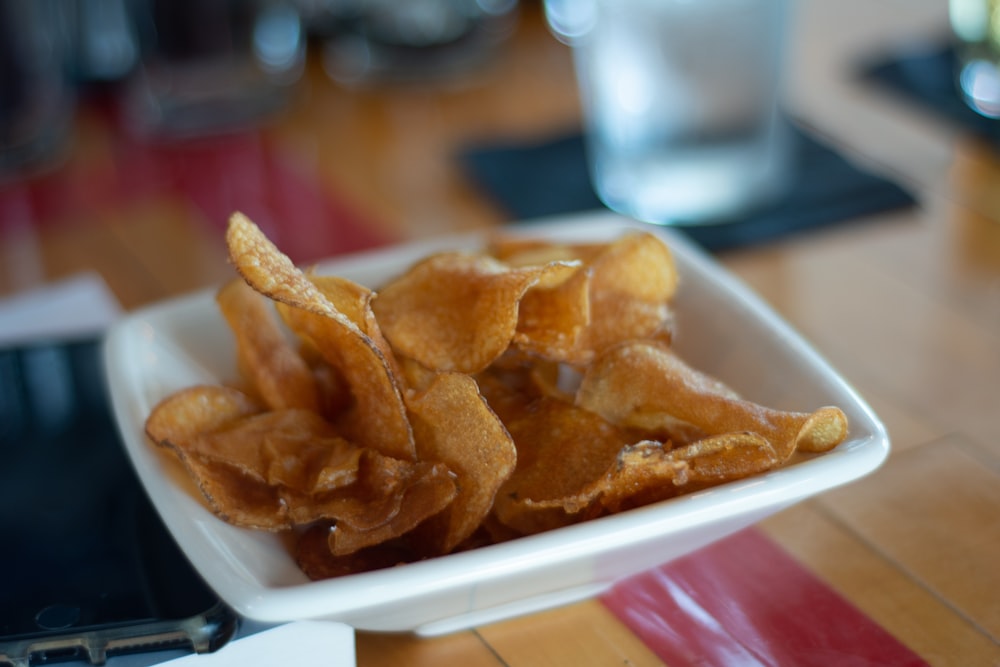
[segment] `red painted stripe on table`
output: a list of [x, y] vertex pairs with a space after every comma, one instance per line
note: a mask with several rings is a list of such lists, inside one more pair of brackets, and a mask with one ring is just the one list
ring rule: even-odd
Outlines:
[[926, 662], [802, 566], [756, 529], [748, 529], [682, 558], [619, 583], [602, 598], [605, 605], [671, 667], [719, 665], [729, 667], [758, 666], [833, 667], [920, 667]]
[[384, 245], [391, 239], [347, 201], [331, 184], [323, 182], [318, 173], [257, 131], [165, 144], [144, 143], [115, 130], [114, 114], [97, 108], [93, 115], [92, 141], [98, 144], [55, 169], [25, 181], [0, 185], [0, 226], [72, 224], [107, 211], [117, 211], [145, 199], [167, 197], [191, 206], [194, 219], [221, 231], [233, 210], [240, 210], [250, 216], [286, 254], [299, 263]]

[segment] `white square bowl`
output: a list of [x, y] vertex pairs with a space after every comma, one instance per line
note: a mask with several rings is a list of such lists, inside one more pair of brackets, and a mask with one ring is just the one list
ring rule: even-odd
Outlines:
[[[726, 536], [807, 497], [862, 477], [877, 468], [889, 453], [889, 441], [883, 425], [855, 391], [797, 334], [754, 294], [702, 252], [668, 229], [640, 226], [661, 236], [673, 250], [681, 281], [675, 305], [678, 328], [675, 347], [693, 365], [720, 378], [752, 401], [782, 409], [808, 411], [826, 405], [840, 406], [850, 419], [848, 440], [830, 452], [798, 460], [778, 470], [612, 516], [461, 553], [387, 569], [320, 581], [309, 581], [296, 566], [285, 537], [229, 526], [211, 513], [177, 463], [152, 446], [144, 435], [144, 422], [155, 404], [172, 392], [197, 383], [213, 383], [236, 378], [234, 345], [210, 289], [131, 313], [112, 328], [106, 340], [105, 359], [113, 409], [130, 458], [156, 509], [195, 568], [226, 603], [246, 618], [268, 622], [314, 619], [336, 620], [362, 630], [441, 634], [597, 595], [619, 579], [666, 562]], [[318, 268], [375, 288], [433, 250], [481, 246], [484, 236], [474, 234], [435, 239], [322, 262]], [[604, 212], [555, 219], [509, 228], [511, 233], [578, 241], [613, 239], [638, 223]]]

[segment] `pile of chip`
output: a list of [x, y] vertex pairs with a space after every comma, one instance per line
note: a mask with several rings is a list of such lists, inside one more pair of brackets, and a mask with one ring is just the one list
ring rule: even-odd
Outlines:
[[208, 506], [221, 518], [241, 527], [294, 534], [296, 560], [309, 577], [319, 579], [447, 554], [603, 516], [770, 470], [788, 461], [796, 451], [823, 452], [845, 440], [847, 417], [835, 406], [804, 413], [779, 411], [744, 400], [719, 381], [692, 368], [672, 350], [672, 300], [679, 280], [669, 248], [653, 234], [633, 231], [607, 243], [565, 244], [533, 239], [496, 238], [479, 252], [442, 252], [423, 259], [375, 290], [346, 279], [301, 271], [244, 215], [235, 213], [225, 236], [238, 277], [218, 290], [217, 304], [233, 333], [239, 375], [232, 384], [192, 386], [165, 398], [149, 415], [145, 428], [152, 441], [173, 451], [196, 482]]

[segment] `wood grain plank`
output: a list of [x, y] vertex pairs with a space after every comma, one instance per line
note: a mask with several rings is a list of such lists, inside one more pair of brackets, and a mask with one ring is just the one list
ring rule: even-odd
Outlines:
[[1000, 477], [999, 459], [984, 453], [959, 436], [954, 435], [893, 455], [885, 466], [870, 477], [849, 487], [826, 494], [818, 501], [827, 512], [842, 522], [941, 600], [946, 602], [995, 641], [1000, 642], [1000, 606], [997, 595], [1000, 590]]
[[439, 667], [443, 665], [457, 665], [472, 667], [497, 667], [503, 664], [475, 632], [466, 631], [441, 637], [424, 639], [410, 634], [389, 634], [360, 632], [356, 634], [356, 659], [358, 667]]
[[636, 667], [663, 665], [662, 661], [656, 656], [598, 600], [589, 600], [561, 608], [499, 623], [477, 630], [483, 638], [494, 649], [505, 665], [512, 667], [577, 667], [585, 665], [618, 665]]
[[[808, 568], [845, 596], [855, 605], [897, 638], [936, 667], [956, 667], [1000, 664], [1000, 646], [975, 623], [955, 610], [948, 601], [942, 599], [862, 539], [848, 527], [832, 517], [820, 504], [805, 503], [762, 522], [761, 528]], [[851, 493], [852, 485], [843, 492]]]

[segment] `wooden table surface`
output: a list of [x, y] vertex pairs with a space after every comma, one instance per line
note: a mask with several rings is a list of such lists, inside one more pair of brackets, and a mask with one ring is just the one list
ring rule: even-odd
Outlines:
[[[859, 60], [913, 41], [940, 40], [948, 31], [945, 0], [801, 0], [797, 5], [790, 58], [790, 105], [794, 113], [840, 150], [912, 191], [919, 205], [720, 255], [719, 260], [763, 296], [857, 388], [888, 426], [894, 451], [876, 474], [787, 510], [761, 523], [761, 530], [808, 569], [931, 665], [1000, 665], [1000, 153], [933, 113], [856, 80]], [[261, 144], [294, 161], [387, 239], [409, 239], [447, 231], [486, 228], [504, 223], [504, 214], [470, 183], [453, 158], [460, 148], [493, 141], [543, 139], [574, 129], [580, 118], [568, 50], [547, 32], [533, 3], [525, 6], [519, 29], [499, 60], [462, 85], [347, 90], [329, 82], [315, 61], [291, 111], [259, 134]], [[82, 108], [73, 152], [59, 170], [70, 175], [60, 190], [72, 207], [9, 197], [0, 218], [0, 295], [9, 295], [84, 270], [98, 271], [126, 309], [218, 282], [230, 275], [217, 222], [182, 197], [152, 188], [147, 196], [101, 197], [73, 180], [107, 185], [119, 139], [97, 110]], [[597, 600], [435, 639], [360, 634], [357, 639], [358, 665], [653, 665], [661, 660]]]

